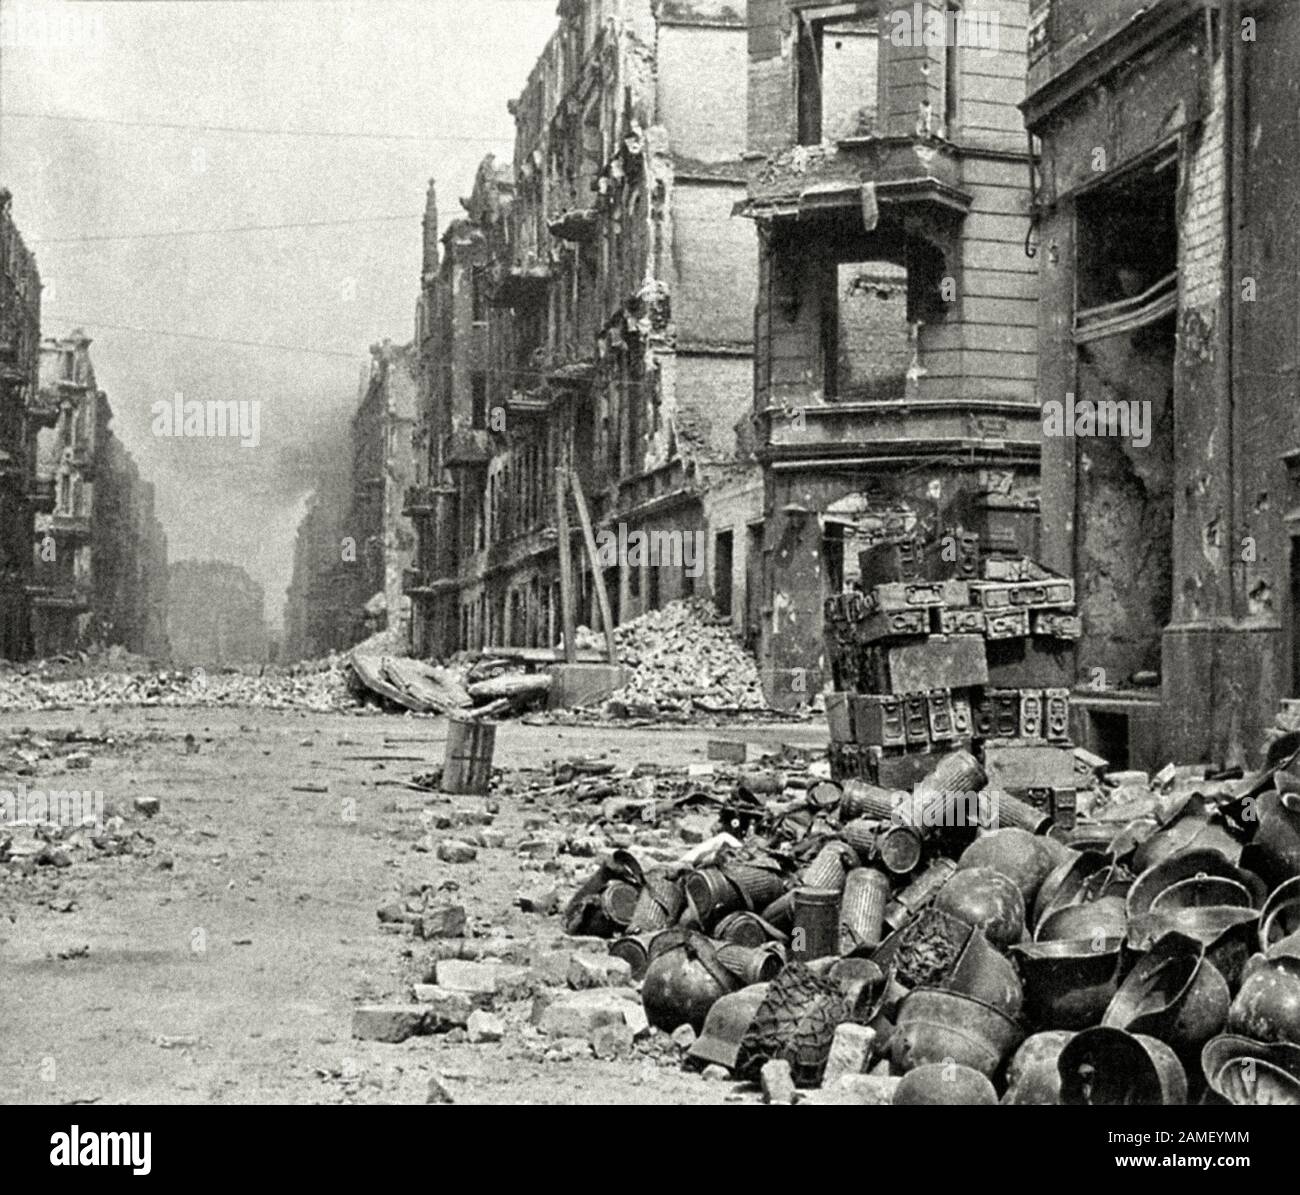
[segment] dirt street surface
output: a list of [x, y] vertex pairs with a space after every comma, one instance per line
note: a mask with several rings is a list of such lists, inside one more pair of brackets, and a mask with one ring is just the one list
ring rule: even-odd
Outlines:
[[[407, 1002], [427, 944], [377, 920], [377, 909], [427, 885], [446, 885], [449, 898], [465, 906], [473, 933], [502, 929], [519, 939], [561, 938], [558, 916], [525, 912], [514, 903], [520, 888], [567, 881], [518, 856], [527, 809], [506, 794], [494, 823], [505, 845], [480, 847], [474, 863], [446, 864], [420, 845], [430, 837], [420, 813], [450, 809], [452, 799], [414, 792], [401, 783], [442, 763], [446, 723], [440, 719], [283, 713], [255, 710], [136, 709], [56, 712], [0, 717], [0, 738], [25, 729], [55, 741], [74, 728], [116, 740], [88, 745], [89, 767], [72, 772], [56, 760], [40, 760], [25, 785], [98, 789], [134, 833], [132, 853], [78, 852], [71, 867], [41, 866], [29, 875], [0, 866], [0, 1102], [85, 1103], [424, 1102], [430, 1077], [439, 1073], [457, 1102], [760, 1102], [761, 1096], [681, 1072], [677, 1060], [641, 1051], [619, 1060], [549, 1060], [528, 1029], [529, 1001], [499, 1006], [507, 1030], [501, 1042], [476, 1044], [435, 1035], [389, 1044], [351, 1038], [352, 1012], [359, 1003]], [[675, 765], [703, 761], [707, 739], [738, 738], [760, 746], [825, 743], [824, 724], [717, 730], [614, 730], [514, 725], [498, 728], [496, 766], [535, 767], [578, 754]], [[157, 797], [158, 815], [147, 819], [134, 806], [139, 797]]]

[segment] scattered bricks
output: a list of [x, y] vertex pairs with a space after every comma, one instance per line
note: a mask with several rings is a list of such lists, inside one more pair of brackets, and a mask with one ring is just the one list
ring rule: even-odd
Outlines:
[[873, 1051], [876, 1034], [872, 1028], [850, 1022], [842, 1022], [835, 1030], [822, 1082], [823, 1087], [833, 1086], [844, 1076], [861, 1075], [865, 1072]]
[[689, 1051], [694, 1045], [697, 1039], [697, 1035], [692, 1025], [684, 1023], [672, 1031], [671, 1038], [678, 1049], [684, 1053]]
[[582, 990], [623, 986], [631, 982], [631, 966], [626, 960], [609, 955], [595, 955], [579, 952], [572, 955], [567, 975], [567, 983], [573, 990]]
[[747, 744], [743, 742], [735, 742], [724, 740], [711, 740], [707, 742], [706, 752], [708, 760], [740, 765], [746, 762], [747, 754]]
[[453, 825], [460, 827], [490, 826], [495, 818], [484, 808], [454, 808], [451, 814]]
[[427, 1031], [427, 1009], [417, 1005], [372, 1005], [356, 1008], [353, 1013], [352, 1036], [357, 1039], [391, 1043], [399, 1043], [411, 1037]]
[[427, 949], [426, 957], [429, 963], [434, 964], [447, 959], [459, 959], [471, 961], [479, 961], [490, 953], [489, 943], [479, 939], [452, 938], [450, 939], [432, 939]]
[[455, 1028], [465, 1028], [475, 1009], [470, 997], [465, 992], [453, 991], [433, 984], [415, 984], [412, 989], [413, 999], [426, 1008], [428, 1028], [436, 1032], [445, 1032]]
[[1150, 778], [1148, 772], [1137, 770], [1121, 770], [1107, 773], [1104, 778], [1104, 783], [1111, 787], [1148, 788], [1150, 784]]
[[467, 923], [466, 910], [460, 905], [442, 904], [425, 908], [416, 921], [418, 935], [423, 939], [446, 938], [463, 938]]
[[480, 1009], [471, 1013], [467, 1019], [466, 1026], [469, 1041], [474, 1044], [497, 1042], [502, 1040], [505, 1030], [504, 1022], [497, 1015]]
[[895, 1094], [902, 1078], [864, 1074], [847, 1074], [840, 1077], [834, 1084], [824, 1083], [822, 1090], [811, 1095], [809, 1102], [815, 1104], [874, 1106], [892, 1105]]
[[466, 995], [475, 1007], [489, 1007], [498, 990], [498, 966], [491, 963], [466, 961], [454, 959], [437, 962], [435, 970], [436, 986]]
[[1082, 747], [1074, 747], [1073, 754], [1075, 771], [1080, 776], [1090, 780], [1104, 772], [1108, 766], [1108, 761], [1102, 757]]
[[637, 1031], [636, 1012], [641, 1010], [640, 1001], [630, 989], [597, 989], [575, 992], [560, 992], [552, 999], [535, 999], [532, 1021], [543, 1033], [553, 1037], [577, 1037], [586, 1041], [602, 1025], [625, 1024]]
[[760, 1071], [761, 1086], [766, 1104], [793, 1105], [796, 1098], [796, 1088], [790, 1064], [786, 1059], [775, 1059], [764, 1063]]
[[444, 839], [438, 843], [436, 850], [436, 857], [441, 861], [451, 863], [466, 863], [474, 861], [477, 857], [477, 849], [469, 843], [462, 840], [452, 839]]
[[557, 913], [562, 902], [562, 894], [559, 887], [553, 886], [519, 892], [514, 901], [522, 911], [546, 915], [551, 915]]
[[455, 1099], [443, 1078], [435, 1073], [429, 1080], [427, 1089], [426, 1104], [450, 1105], [455, 1103]]
[[632, 1028], [624, 1022], [600, 1025], [594, 1031], [589, 1040], [596, 1059], [608, 1060], [620, 1058], [630, 1053], [633, 1046], [634, 1036]]
[[72, 866], [72, 859], [70, 853], [62, 847], [55, 847], [47, 843], [43, 845], [34, 857], [35, 863], [41, 866], [51, 866], [57, 869], [64, 869]]
[[984, 639], [976, 636], [931, 636], [923, 642], [896, 646], [886, 649], [890, 690], [894, 694], [925, 692], [940, 688], [961, 688], [984, 685], [989, 681]]
[[134, 799], [133, 805], [135, 810], [147, 818], [151, 818], [157, 815], [160, 809], [160, 800], [156, 797], [145, 797], [141, 796]]

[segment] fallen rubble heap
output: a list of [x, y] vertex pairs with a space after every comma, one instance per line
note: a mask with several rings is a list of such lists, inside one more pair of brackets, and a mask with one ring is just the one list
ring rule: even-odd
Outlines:
[[223, 669], [206, 669], [103, 672], [80, 676], [45, 676], [39, 667], [0, 672], [0, 712], [24, 712], [91, 707], [132, 706], [159, 707], [256, 707], [324, 713], [358, 708], [349, 688], [347, 659], [338, 655], [325, 661], [289, 669], [267, 669], [259, 674]]
[[632, 670], [631, 680], [606, 703], [603, 712], [612, 717], [688, 718], [695, 711], [717, 714], [754, 712], [768, 709], [754, 659], [735, 638], [726, 619], [719, 619], [711, 604], [703, 599], [676, 601], [615, 628], [620, 661]]

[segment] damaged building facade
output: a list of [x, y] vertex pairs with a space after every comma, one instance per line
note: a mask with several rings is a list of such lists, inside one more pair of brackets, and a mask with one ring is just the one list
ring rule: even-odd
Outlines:
[[[486, 645], [552, 646], [561, 636], [556, 469], [577, 477], [599, 534], [657, 533], [654, 563], [631, 552], [599, 561], [616, 623], [689, 594], [710, 595], [743, 633], [754, 610], [748, 593], [746, 547], [761, 508], [761, 484], [748, 445], [755, 273], [752, 226], [730, 216], [745, 194], [746, 30], [743, 7], [711, 1], [564, 0], [558, 27], [515, 105], [516, 143], [511, 167], [485, 160], [460, 218], [439, 239], [436, 198], [430, 193], [418, 327], [422, 413], [417, 435], [417, 478], [406, 503], [420, 540], [409, 578], [415, 650], [435, 656]], [[592, 571], [574, 534], [577, 621], [598, 626]]]
[[1249, 4], [1182, 0], [1033, 0], [1025, 118], [1042, 151], [1034, 198], [1041, 278], [1039, 342], [1041, 398], [1098, 423], [1043, 437], [1043, 560], [1078, 577], [1084, 636], [1078, 646], [1074, 736], [1120, 766], [1157, 767], [1168, 759], [1240, 762], [1261, 738], [1282, 699], [1300, 695], [1300, 306], [1294, 298], [1300, 263], [1294, 216], [1294, 167], [1300, 156], [1300, 84], [1293, 57], [1300, 40], [1300, 6], [1278, 0]]
[[29, 555], [33, 558], [31, 628], [32, 649], [39, 658], [98, 647], [120, 646], [129, 651], [158, 658], [166, 657], [167, 541], [154, 512], [154, 492], [111, 429], [112, 411], [108, 398], [98, 386], [90, 353], [91, 340], [79, 329], [62, 338], [48, 338], [41, 343], [39, 389], [35, 406], [35, 486], [40, 497]]
[[1037, 265], [1029, 256], [1030, 152], [1018, 103], [1024, 96], [1028, 0], [1008, 0], [993, 7], [928, 0], [915, 4], [750, 0], [748, 7], [748, 144], [754, 176], [742, 211], [757, 224], [759, 269], [752, 408], [763, 475], [762, 522], [753, 528], [759, 602], [759, 663], [768, 700], [781, 709], [810, 702], [829, 680], [823, 644], [823, 600], [859, 586], [859, 554], [878, 545], [928, 543], [933, 551], [964, 536], [1036, 556], [1039, 459]]
[[0, 189], [0, 659], [24, 658], [30, 650], [30, 587], [32, 583], [32, 539], [34, 510], [48, 503], [49, 495], [38, 491], [34, 476], [34, 437], [37, 421], [40, 351], [40, 280], [35, 259], [26, 247], [12, 217], [10, 192]]
[[378, 630], [392, 629], [398, 642], [409, 638], [409, 600], [403, 589], [415, 552], [415, 530], [405, 511], [407, 494], [414, 480], [413, 439], [416, 411], [416, 355], [413, 345], [396, 345], [387, 340], [371, 346], [369, 359], [361, 373], [357, 403], [346, 438], [341, 437], [336, 460], [324, 462], [297, 532], [293, 572], [285, 609], [285, 656], [290, 659], [315, 659], [350, 647]]

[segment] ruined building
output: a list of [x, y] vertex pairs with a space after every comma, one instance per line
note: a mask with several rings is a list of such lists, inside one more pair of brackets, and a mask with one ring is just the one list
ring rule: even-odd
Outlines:
[[155, 514], [153, 487], [140, 478], [138, 468], [111, 429], [112, 410], [106, 394], [98, 388], [89, 351], [91, 340], [78, 329], [66, 337], [42, 341], [39, 391], [35, 408], [35, 479], [40, 500], [34, 526], [32, 600], [32, 651], [39, 657], [89, 648], [119, 646], [137, 654], [166, 657], [167, 542]]
[[408, 492], [415, 478], [413, 439], [416, 411], [416, 353], [413, 345], [396, 346], [388, 341], [373, 346], [360, 382], [358, 404], [337, 460], [324, 462], [298, 529], [293, 572], [285, 609], [285, 654], [288, 659], [312, 659], [344, 650], [378, 630], [392, 629], [398, 642], [409, 640], [409, 599], [403, 591], [416, 550], [415, 529], [405, 513]]
[[[406, 503], [420, 540], [408, 581], [416, 651], [436, 655], [483, 645], [550, 646], [559, 640], [560, 609], [555, 476], [561, 466], [577, 476], [599, 530], [660, 533], [657, 564], [623, 558], [605, 569], [614, 620], [623, 621], [685, 594], [710, 594], [741, 630], [747, 620], [746, 551], [762, 494], [746, 442], [752, 373], [753, 229], [731, 213], [745, 195], [746, 26], [741, 6], [710, 0], [563, 0], [559, 26], [512, 108], [517, 128], [512, 165], [485, 160], [459, 217], [439, 240], [437, 206], [431, 188], [417, 329], [421, 391], [416, 480]], [[577, 620], [598, 625], [591, 573], [574, 528]]]
[[1077, 434], [1044, 436], [1043, 552], [1047, 564], [1077, 574], [1085, 633], [1077, 654], [1076, 738], [1123, 765], [1158, 766], [1168, 759], [1233, 761], [1258, 745], [1279, 699], [1300, 694], [1300, 308], [1300, 239], [1296, 237], [1294, 174], [1300, 151], [1299, 5], [1285, 1], [1205, 3], [1196, 0], [1033, 0], [1025, 120], [1042, 147], [1034, 198], [1040, 275], [1040, 395], [1074, 415], [1095, 413], [1096, 428], [1072, 421]]
[[780, 708], [799, 706], [821, 691], [829, 677], [823, 649], [823, 600], [858, 585], [860, 553], [877, 545], [962, 534], [1036, 553], [1038, 447], [1036, 263], [1030, 256], [1030, 154], [1018, 101], [1024, 97], [1028, 0], [1003, 0], [994, 7], [944, 2], [827, 4], [800, 0], [750, 0], [748, 7], [748, 142], [754, 174], [742, 211], [757, 224], [759, 265], [753, 409], [763, 480], [761, 520], [750, 525], [761, 673], [769, 699]]
[[395, 630], [404, 642], [408, 637], [409, 600], [402, 591], [406, 572], [414, 556], [415, 542], [414, 529], [404, 513], [406, 492], [414, 479], [412, 440], [416, 413], [416, 382], [413, 345], [395, 346], [388, 341], [371, 347], [371, 361], [352, 423], [353, 462], [351, 508], [345, 524], [345, 537], [354, 550], [343, 553], [344, 561], [354, 565], [352, 583], [353, 604], [365, 633], [387, 628]]
[[38, 392], [40, 349], [40, 282], [35, 259], [26, 248], [12, 218], [10, 192], [0, 188], [0, 659], [23, 658], [30, 649], [29, 603], [32, 578], [33, 511], [48, 503], [50, 495], [39, 491], [34, 478], [34, 433], [40, 418]]
[[240, 567], [226, 561], [184, 561], [173, 563], [169, 572], [168, 631], [174, 660], [179, 664], [205, 667], [261, 664], [267, 661], [268, 645], [263, 589]]
[[285, 605], [284, 654], [287, 660], [320, 658], [352, 644], [355, 620], [350, 605], [350, 585], [342, 559], [343, 529], [350, 492], [350, 472], [345, 463], [339, 469], [323, 474], [315, 490], [308, 496], [306, 509], [297, 529], [293, 571]]

